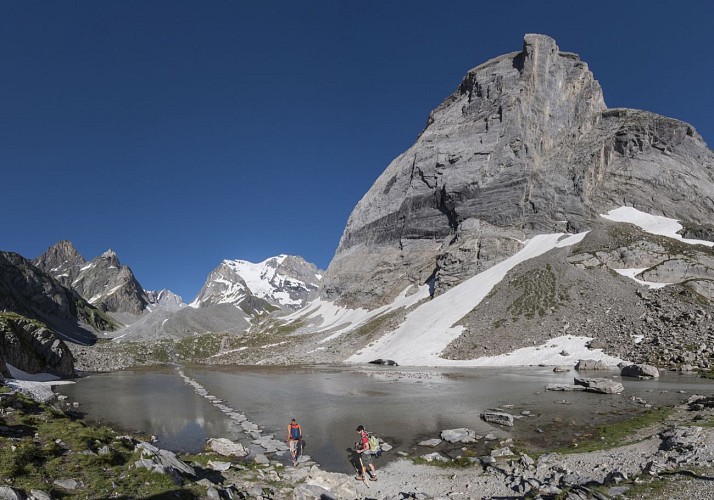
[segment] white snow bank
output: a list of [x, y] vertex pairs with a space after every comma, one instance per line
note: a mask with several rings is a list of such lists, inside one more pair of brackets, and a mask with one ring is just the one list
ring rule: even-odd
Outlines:
[[621, 275], [632, 279], [636, 282], [643, 285], [647, 286], [652, 289], [658, 289], [671, 284], [667, 283], [649, 282], [636, 278], [636, 276], [648, 268], [634, 268], [632, 269], [612, 269], [616, 272]]
[[405, 289], [392, 303], [370, 311], [366, 309], [351, 309], [339, 306], [332, 302], [319, 299], [312, 302], [307, 308], [299, 310], [285, 317], [285, 321], [307, 320], [315, 320], [319, 322], [316, 332], [332, 332], [329, 336], [318, 342], [323, 343], [333, 340], [346, 332], [359, 327], [377, 317], [403, 307], [407, 308], [429, 297], [429, 288], [427, 284], [419, 287], [415, 293], [408, 294], [409, 288]]
[[23, 371], [7, 363], [8, 370], [13, 378], [5, 381], [8, 386], [13, 388], [28, 395], [39, 402], [46, 402], [55, 397], [51, 386], [58, 385], [71, 384], [75, 382], [64, 380], [60, 380], [57, 376], [46, 373], [32, 374]]
[[593, 359], [602, 361], [607, 365], [615, 366], [623, 360], [603, 353], [601, 349], [589, 349], [586, 345], [592, 338], [588, 337], [567, 335], [551, 339], [547, 343], [537, 346], [522, 348], [506, 354], [496, 356], [479, 358], [468, 363], [472, 366], [509, 366], [542, 365], [554, 366], [559, 365], [575, 365], [580, 359]]
[[631, 223], [650, 233], [676, 239], [688, 244], [699, 244], [711, 247], [714, 246], [714, 242], [709, 241], [683, 238], [680, 234], [676, 234], [684, 227], [677, 220], [661, 216], [652, 215], [638, 210], [632, 207], [621, 207], [610, 211], [606, 214], [600, 214], [604, 218], [617, 222]]
[[[520, 263], [543, 254], [557, 247], [565, 247], [575, 244], [583, 239], [587, 233], [565, 236], [560, 233], [535, 236], [525, 242], [525, 246], [516, 254], [420, 306], [409, 314], [399, 328], [376, 341], [348, 359], [347, 362], [357, 363], [366, 362], [379, 358], [396, 360], [400, 365], [423, 366], [478, 366], [479, 360], [449, 360], [438, 357], [444, 348], [462, 333], [463, 327], [454, 325], [480, 303], [511, 269]], [[519, 358], [519, 364], [527, 365], [542, 363], [541, 352], [535, 352], [532, 359], [524, 357]]]

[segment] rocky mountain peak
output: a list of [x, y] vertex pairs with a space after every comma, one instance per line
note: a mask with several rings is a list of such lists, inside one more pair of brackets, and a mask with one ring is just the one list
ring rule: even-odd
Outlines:
[[102, 252], [101, 258], [105, 260], [112, 266], [119, 268], [121, 267], [119, 260], [116, 253], [111, 249], [106, 250], [103, 254]]
[[232, 304], [240, 307], [246, 299], [254, 297], [265, 301], [274, 308], [296, 309], [305, 305], [316, 293], [323, 273], [317, 267], [298, 256], [279, 255], [258, 263], [241, 260], [225, 260], [211, 272], [198, 295], [190, 305], [197, 307], [202, 307], [219, 304]]
[[40, 256], [36, 258], [33, 262], [36, 266], [52, 275], [56, 279], [65, 286], [70, 284], [75, 279], [77, 271], [85, 262], [85, 260], [70, 241], [66, 240], [61, 240], [50, 247]]
[[41, 256], [34, 260], [35, 265], [64, 285], [72, 288], [91, 304], [106, 312], [113, 313], [127, 313], [140, 316], [149, 304], [145, 293], [128, 266], [121, 266], [117, 255], [111, 248], [87, 263], [69, 241], [61, 241], [51, 247]]
[[607, 110], [601, 88], [586, 64], [575, 54], [561, 51], [553, 39], [545, 35], [527, 34], [521, 50], [497, 57], [469, 70], [457, 89], [431, 112], [425, 128], [413, 146], [395, 158], [353, 210], [323, 283], [323, 296], [349, 306], [373, 308], [390, 301], [409, 286], [431, 283], [436, 294], [516, 253], [526, 238], [539, 233], [578, 232], [591, 228], [601, 213], [625, 204], [691, 222], [708, 220], [714, 206], [713, 155], [691, 126], [647, 112]]

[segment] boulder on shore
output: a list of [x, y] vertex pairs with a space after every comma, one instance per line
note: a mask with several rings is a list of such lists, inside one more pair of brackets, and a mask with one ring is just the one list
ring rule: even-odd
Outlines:
[[446, 441], [452, 443], [472, 443], [476, 441], [476, 434], [473, 430], [465, 428], [459, 428], [455, 429], [442, 430], [441, 434], [441, 438]]
[[621, 376], [633, 377], [638, 378], [646, 379], [657, 378], [659, 377], [659, 371], [657, 367], [645, 364], [634, 364], [623, 367], [621, 371]]
[[608, 366], [600, 360], [586, 359], [588, 360], [579, 360], [577, 364], [575, 365], [575, 369], [579, 371], [584, 370], [604, 370], [608, 369]]
[[207, 443], [207, 447], [212, 451], [220, 455], [227, 456], [233, 456], [241, 458], [246, 456], [249, 454], [249, 450], [245, 448], [242, 444], [234, 442], [226, 438], [210, 438]]

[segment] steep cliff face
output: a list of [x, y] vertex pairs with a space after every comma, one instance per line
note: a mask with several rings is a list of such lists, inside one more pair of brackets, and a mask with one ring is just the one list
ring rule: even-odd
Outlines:
[[373, 308], [390, 301], [409, 285], [431, 282], [437, 294], [515, 253], [524, 239], [538, 232], [577, 232], [590, 228], [600, 213], [626, 204], [648, 212], [693, 222], [706, 221], [714, 209], [714, 156], [691, 125], [643, 111], [606, 109], [599, 84], [576, 54], [561, 52], [553, 40], [545, 35], [525, 35], [523, 50], [495, 58], [469, 71], [457, 90], [430, 114], [427, 125], [415, 144], [391, 163], [352, 212], [337, 251], [324, 279], [323, 296], [348, 306]]
[[49, 372], [64, 377], [70, 377], [74, 375], [74, 364], [72, 355], [65, 343], [58, 338], [57, 334], [39, 322], [11, 313], [0, 313], [0, 372], [5, 376], [11, 376], [6, 364], [9, 364], [27, 373]]

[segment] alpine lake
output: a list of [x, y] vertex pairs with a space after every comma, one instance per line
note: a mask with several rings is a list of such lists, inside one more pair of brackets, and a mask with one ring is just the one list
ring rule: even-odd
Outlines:
[[[394, 366], [263, 366], [191, 366], [138, 369], [82, 376], [73, 384], [57, 386], [55, 391], [80, 404], [77, 409], [91, 422], [109, 425], [120, 431], [154, 435], [158, 439], [157, 446], [174, 451], [195, 453], [203, 450], [208, 438], [223, 437], [248, 445], [251, 439], [239, 424], [216, 406], [216, 398], [223, 405], [242, 413], [261, 428], [263, 435], [270, 434], [283, 441], [291, 417], [302, 425], [306, 453], [327, 471], [350, 472], [349, 451], [357, 438], [356, 427], [361, 424], [394, 447], [376, 460], [377, 467], [397, 457], [400, 450], [416, 457], [435, 450], [417, 445], [420, 441], [439, 437], [441, 430], [466, 427], [483, 436], [497, 437], [468, 446], [472, 453], [485, 454], [509, 437], [520, 447], [535, 450], [566, 448], [595, 433], [598, 426], [615, 423], [654, 408], [682, 403], [694, 394], [711, 394], [714, 384], [695, 375], [664, 372], [655, 380], [620, 379], [618, 371], [603, 371], [554, 373], [551, 367], [449, 368], [409, 368]], [[545, 391], [547, 383], [572, 384], [574, 376], [611, 377], [622, 382], [626, 390], [620, 395]], [[497, 408], [519, 417], [511, 428], [490, 424], [480, 419], [480, 412]], [[213, 398], [202, 396], [181, 374], [202, 386]], [[463, 445], [435, 448], [455, 457]]]

